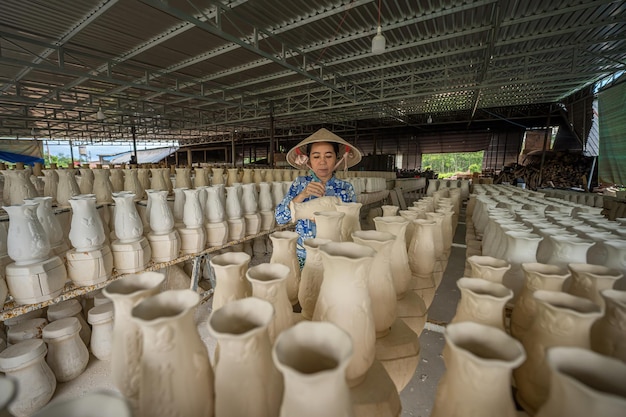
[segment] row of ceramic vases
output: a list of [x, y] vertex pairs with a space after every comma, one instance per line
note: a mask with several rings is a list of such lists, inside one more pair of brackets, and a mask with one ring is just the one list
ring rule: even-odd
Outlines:
[[[229, 186], [238, 183], [292, 183], [297, 176], [307, 175], [305, 170], [264, 169], [240, 169], [206, 168], [175, 168], [175, 175], [167, 168], [135, 169], [96, 169], [80, 168], [79, 170], [67, 169], [43, 170], [44, 177], [34, 177], [29, 169], [21, 170], [3, 170], [0, 177], [3, 181], [1, 200], [7, 205], [21, 204], [26, 199], [42, 196], [52, 197], [53, 203], [63, 206], [69, 206], [68, 200], [75, 195], [84, 194], [95, 194], [98, 203], [112, 203], [112, 193], [127, 191], [134, 193], [138, 200], [146, 197], [145, 190], [165, 190], [171, 193], [174, 188], [187, 189], [205, 187], [222, 184]], [[386, 189], [386, 179], [378, 177], [352, 177], [345, 179], [353, 184], [356, 193], [380, 191]], [[75, 175], [80, 171], [80, 177]]]
[[[509, 411], [491, 415], [514, 415], [508, 380], [513, 369], [517, 400], [530, 415], [550, 416], [621, 415], [626, 404], [625, 377], [626, 363], [626, 292], [612, 289], [614, 283], [623, 276], [621, 272], [599, 265], [572, 263], [565, 265], [561, 263], [547, 264], [524, 261], [517, 265], [522, 275], [516, 272], [514, 280], [506, 280], [515, 265], [507, 260], [476, 254], [475, 248], [486, 245], [495, 246], [493, 234], [484, 233], [481, 241], [477, 241], [476, 215], [472, 216], [473, 204], [468, 206], [467, 227], [468, 256], [465, 276], [473, 278], [462, 278], [457, 283], [461, 291], [461, 297], [453, 323], [471, 321], [498, 329], [502, 345], [505, 349], [492, 357], [495, 348], [484, 347], [471, 338], [465, 340], [465, 357], [476, 363], [467, 369], [480, 368], [479, 374], [487, 376], [500, 369], [501, 390], [492, 400]], [[524, 192], [506, 187], [485, 186], [490, 194], [509, 197], [498, 200], [518, 214], [524, 214], [516, 198], [524, 197]], [[506, 305], [512, 306], [511, 321], [507, 323], [504, 313]], [[469, 390], [469, 396], [480, 397], [481, 393]], [[550, 206], [556, 202], [544, 201], [544, 206]], [[541, 228], [540, 220], [536, 219], [534, 224]], [[455, 362], [444, 353], [447, 362]]]
[[[296, 233], [276, 232], [273, 238], [289, 238], [288, 247], [275, 243], [272, 263], [246, 268], [250, 258], [242, 253], [228, 253], [214, 257], [211, 262], [218, 274], [230, 274], [230, 279], [218, 279], [209, 329], [219, 342], [212, 367], [194, 324], [192, 310], [198, 303], [198, 295], [189, 291], [167, 291], [155, 296], [164, 278], [157, 272], [126, 276], [108, 285], [103, 292], [115, 305], [115, 314], [111, 363], [112, 375], [116, 385], [136, 410], [138, 416], [203, 416], [216, 415], [292, 416], [353, 415], [353, 406], [349, 386], [359, 385], [374, 361], [374, 346], [377, 335], [371, 293], [378, 296], [369, 279], [376, 279], [389, 286], [390, 300], [396, 300], [388, 257], [378, 257], [379, 265], [372, 265], [377, 251], [370, 247], [350, 242], [318, 242], [323, 264], [323, 278], [316, 292], [304, 284], [310, 297], [318, 296], [311, 319], [333, 323], [294, 323], [288, 292], [288, 279], [299, 269], [295, 252]], [[0, 364], [9, 375], [12, 370], [5, 365], [21, 352], [19, 343], [0, 353]], [[383, 237], [390, 243], [396, 240], [392, 234], [373, 231], [355, 232], [353, 238], [357, 240], [360, 232], [370, 238]], [[12, 407], [16, 412], [25, 403], [32, 406], [29, 389]], [[39, 375], [38, 384], [54, 387], [49, 376]], [[42, 348], [39, 349], [37, 372], [44, 372]]]

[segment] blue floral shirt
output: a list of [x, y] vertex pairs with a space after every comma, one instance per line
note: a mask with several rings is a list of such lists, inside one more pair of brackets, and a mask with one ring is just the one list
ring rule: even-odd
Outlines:
[[[297, 177], [292, 184], [288, 192], [280, 204], [276, 206], [275, 213], [276, 222], [279, 224], [286, 224], [291, 221], [291, 213], [289, 207], [289, 203], [299, 194], [304, 190], [309, 183], [314, 179], [311, 175]], [[337, 196], [344, 202], [356, 202], [357, 198], [352, 184], [341, 180], [333, 176], [326, 184], [326, 191], [325, 196]], [[303, 261], [306, 257], [306, 251], [302, 244], [305, 239], [316, 237], [316, 226], [314, 222], [308, 219], [301, 219], [297, 221], [295, 231], [299, 234], [299, 238], [297, 242], [297, 256]], [[317, 197], [312, 196], [303, 200], [305, 202]]]

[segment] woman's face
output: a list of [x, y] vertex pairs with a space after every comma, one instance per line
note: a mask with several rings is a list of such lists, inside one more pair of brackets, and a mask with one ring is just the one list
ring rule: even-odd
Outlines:
[[325, 182], [331, 178], [333, 174], [333, 170], [337, 161], [337, 156], [331, 143], [325, 142], [316, 142], [311, 145], [311, 149], [309, 157], [311, 168], [320, 179]]

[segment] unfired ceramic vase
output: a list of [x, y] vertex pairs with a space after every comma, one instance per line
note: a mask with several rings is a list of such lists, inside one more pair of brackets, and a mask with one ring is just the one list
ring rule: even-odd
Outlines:
[[193, 184], [195, 188], [203, 186], [208, 186], [210, 185], [209, 178], [209, 174], [210, 168], [206, 167], [196, 167], [194, 170], [194, 177]]
[[279, 263], [289, 267], [289, 273], [286, 284], [288, 297], [293, 306], [298, 302], [298, 291], [300, 282], [301, 272], [296, 252], [296, 246], [299, 235], [297, 233], [289, 231], [279, 231], [271, 234], [270, 237], [273, 248], [270, 263]]
[[185, 202], [186, 201], [184, 191], [187, 188], [181, 188], [177, 187], [173, 189], [174, 197], [174, 202], [172, 212], [175, 220], [175, 224], [180, 225], [183, 220], [183, 214]]
[[610, 289], [601, 290], [601, 296], [603, 299], [604, 311], [604, 315], [593, 324], [590, 331], [591, 349], [601, 354], [616, 358], [626, 363], [626, 291], [621, 291]]
[[524, 285], [519, 298], [513, 307], [510, 326], [511, 334], [521, 341], [535, 319], [537, 308], [533, 293], [538, 290], [556, 291], [561, 292], [564, 284], [571, 275], [560, 266], [537, 263], [525, 263], [521, 265], [525, 274]]
[[256, 188], [256, 184], [252, 183], [245, 183], [242, 186], [242, 206], [243, 214], [253, 214], [257, 213], [258, 209], [257, 195]]
[[229, 302], [251, 296], [252, 292], [250, 284], [246, 279], [246, 274], [251, 257], [247, 254], [243, 252], [230, 252], [215, 256], [210, 259], [210, 265], [214, 268], [216, 285], [213, 299], [212, 310], [216, 311]]
[[258, 184], [259, 190], [258, 203], [258, 207], [259, 211], [271, 211], [274, 207], [272, 199], [271, 190], [271, 184], [266, 182], [261, 182]]
[[186, 168], [175, 168], [176, 173], [175, 178], [176, 187], [181, 188], [192, 188], [191, 177], [191, 168], [184, 167]]
[[47, 350], [46, 344], [40, 339], [29, 339], [9, 347], [0, 353], [0, 372], [4, 372], [6, 376], [14, 379], [17, 383], [17, 395], [8, 408], [9, 412], [16, 417], [25, 417], [30, 416], [48, 403], [54, 394], [56, 387], [56, 379], [52, 371], [45, 361]]
[[195, 229], [203, 227], [204, 217], [202, 207], [200, 201], [200, 189], [184, 189], [183, 193], [185, 200], [183, 207], [183, 213], [182, 220], [186, 228], [191, 229]]
[[377, 231], [388, 232], [394, 235], [396, 239], [391, 251], [391, 260], [390, 258], [393, 280], [397, 298], [399, 299], [403, 298], [409, 288], [411, 280], [411, 272], [409, 264], [405, 240], [405, 235], [408, 224], [408, 220], [399, 216], [390, 216], [386, 217], [378, 217], [374, 218], [375, 227]]
[[77, 252], [89, 252], [101, 248], [106, 239], [103, 224], [100, 216], [96, 208], [96, 198], [92, 195], [80, 195], [70, 198], [68, 201], [72, 208], [72, 218], [69, 236], [70, 241]]
[[350, 386], [355, 386], [361, 383], [374, 360], [376, 334], [370, 296], [367, 285], [368, 274], [374, 257], [376, 253], [374, 249], [351, 242], [331, 242], [320, 247], [324, 270], [324, 277], [313, 317], [313, 321], [328, 321], [335, 324], [350, 334], [353, 342], [354, 355], [346, 371], [346, 377]]
[[226, 204], [225, 209], [226, 215], [228, 219], [238, 219], [242, 218], [243, 214], [243, 210], [241, 204], [240, 185], [236, 185], [232, 186], [226, 186]]
[[602, 265], [597, 265], [582, 263], [570, 263], [568, 267], [572, 274], [571, 280], [567, 292], [573, 295], [586, 298], [601, 306], [604, 306], [604, 300], [600, 294], [602, 290], [613, 288], [615, 282], [623, 277], [621, 273]]
[[[607, 250], [607, 257], [605, 265], [606, 266], [619, 272], [626, 276], [626, 240], [608, 240], [603, 243]], [[615, 283], [615, 288], [623, 290], [625, 285], [624, 278]]]
[[323, 266], [319, 247], [324, 244], [331, 242], [329, 239], [310, 238], [304, 240], [303, 244], [305, 248], [307, 255], [304, 266], [301, 272], [301, 278], [298, 293], [298, 299], [302, 310], [301, 313], [303, 318], [307, 320], [311, 320], [319, 294], [319, 292], [323, 279]]
[[70, 198], [80, 194], [80, 189], [77, 183], [75, 176], [75, 171], [72, 169], [57, 169], [56, 171], [59, 177], [59, 182], [57, 188], [57, 202], [59, 206], [64, 207], [69, 207], [68, 201]]
[[205, 217], [209, 223], [217, 223], [221, 222], [225, 220], [225, 210], [219, 195], [220, 189], [213, 186], [206, 189], [207, 195], [207, 199], [205, 209]]
[[165, 179], [161, 168], [151, 168], [150, 170], [151, 174], [151, 178], [150, 187], [145, 189], [160, 190], [158, 191], [168, 190], [167, 184], [165, 183]]
[[140, 364], [139, 417], [169, 417], [173, 416], [206, 417], [213, 417], [214, 397], [214, 378], [206, 347], [199, 335], [194, 319], [195, 310], [200, 301], [199, 294], [190, 290], [171, 290], [143, 299], [131, 310], [131, 317], [134, 324], [141, 329], [143, 350]]
[[293, 316], [291, 303], [288, 298], [286, 285], [289, 274], [288, 268], [284, 265], [276, 263], [263, 263], [248, 269], [246, 276], [247, 280], [251, 283], [253, 296], [270, 302], [274, 308], [274, 317], [268, 328], [268, 333], [272, 344], [281, 332], [293, 325]]
[[42, 334], [43, 340], [47, 343], [48, 349], [46, 360], [59, 382], [66, 382], [74, 379], [83, 373], [87, 366], [89, 359], [89, 352], [79, 335], [81, 328], [81, 324], [76, 317], [69, 317], [54, 321], [43, 328]]
[[52, 202], [56, 204], [56, 198], [58, 183], [58, 175], [54, 169], [47, 169], [43, 171], [44, 177], [44, 196], [48, 196], [52, 198]]
[[110, 180], [110, 170], [106, 169], [96, 169], [92, 171], [94, 175], [94, 179], [93, 192], [95, 194], [97, 203], [110, 203], [114, 200], [112, 198], [113, 188], [112, 184]]
[[519, 296], [524, 284], [524, 273], [521, 267], [521, 263], [533, 263], [537, 262], [536, 256], [539, 243], [543, 238], [538, 235], [526, 232], [510, 231], [505, 232], [507, 244], [504, 259], [511, 265], [511, 269], [505, 273], [502, 283], [507, 287], [513, 290], [515, 295], [515, 300]]
[[337, 242], [340, 242], [342, 238], [342, 225], [345, 213], [337, 211], [323, 211], [314, 213], [316, 233], [316, 238], [326, 239]]
[[507, 261], [487, 256], [474, 255], [469, 257], [467, 260], [471, 268], [471, 277], [484, 279], [493, 282], [502, 284], [504, 275], [512, 266]]
[[103, 289], [103, 294], [113, 302], [115, 314], [111, 359], [111, 377], [115, 385], [126, 398], [134, 402], [138, 401], [141, 379], [140, 369], [142, 350], [142, 339], [140, 329], [131, 318], [131, 310], [142, 299], [158, 293], [165, 278], [163, 274], [152, 272], [145, 272], [140, 274], [131, 274], [111, 283]]
[[233, 185], [235, 183], [240, 183], [239, 176], [239, 168], [228, 168], [227, 171], [227, 175], [226, 186], [229, 187]]
[[552, 252], [546, 263], [566, 268], [567, 264], [587, 259], [587, 251], [594, 245], [593, 241], [583, 239], [576, 237], [557, 235], [547, 237], [551, 240], [552, 246]]
[[276, 342], [272, 352], [274, 363], [284, 376], [285, 386], [279, 417], [317, 417], [322, 416], [353, 417], [353, 411], [349, 389], [345, 379], [346, 369], [352, 357], [352, 343], [349, 335], [332, 323], [318, 322], [301, 322], [287, 331], [283, 332]]
[[38, 204], [24, 204], [12, 206], [2, 206], [9, 216], [9, 224], [7, 242], [7, 252], [10, 258], [14, 260], [17, 266], [27, 265], [36, 263], [47, 259], [50, 251], [50, 243], [44, 229], [37, 216], [37, 210]]
[[219, 167], [212, 167], [212, 171], [211, 184], [214, 185], [220, 184], [224, 184], [224, 169]]
[[505, 331], [505, 327], [504, 312], [506, 303], [513, 297], [512, 291], [501, 284], [495, 283], [479, 278], [464, 278], [457, 279], [457, 285], [461, 293], [461, 297], [456, 309], [456, 313], [450, 323], [456, 323], [469, 321], [486, 325]]
[[113, 305], [110, 301], [105, 303], [95, 306], [88, 311], [88, 321], [91, 326], [92, 331], [91, 332], [90, 349], [93, 355], [100, 360], [110, 360], [111, 355], [113, 332]]
[[568, 294], [553, 291], [537, 290], [533, 295], [537, 304], [537, 317], [526, 333], [522, 341], [527, 354], [527, 359], [514, 373], [517, 389], [517, 400], [528, 413], [533, 414], [546, 401], [549, 384], [549, 370], [545, 362], [545, 355], [546, 349], [556, 346], [570, 346], [590, 349], [590, 328], [593, 322], [601, 316], [600, 307], [588, 300]]
[[626, 364], [584, 349], [571, 347], [556, 347], [548, 350], [546, 360], [547, 364], [550, 369], [549, 395], [544, 405], [538, 411], [535, 417], [587, 417], [591, 416], [622, 417], [626, 408]]
[[138, 176], [138, 170], [135, 168], [133, 168], [125, 171], [124, 180], [124, 190], [135, 194], [136, 201], [142, 200], [144, 195], [145, 190]]
[[283, 384], [282, 379], [272, 361], [271, 354], [272, 347], [268, 334], [268, 327], [273, 318], [274, 312], [273, 306], [269, 302], [253, 297], [230, 302], [218, 311], [213, 310], [208, 321], [209, 332], [216, 338], [220, 349], [216, 350], [215, 366], [215, 417], [241, 416], [260, 417], [273, 417], [278, 415], [281, 401]]
[[496, 417], [518, 417], [511, 393], [511, 371], [522, 363], [526, 356], [522, 345], [502, 331], [493, 327], [471, 322], [449, 324], [445, 331], [447, 353], [445, 356], [446, 372], [439, 382], [431, 417], [460, 417], [473, 416]]
[[11, 205], [16, 205], [23, 204], [25, 199], [37, 197], [38, 195], [34, 185], [30, 180], [30, 170], [15, 170], [8, 170], [4, 171], [5, 175], [5, 178], [8, 177], [10, 186], [9, 195], [9, 200]]
[[112, 168], [108, 171], [110, 171], [110, 179], [112, 186], [112, 192], [119, 192], [124, 191], [124, 170], [120, 168]]
[[37, 216], [44, 229], [49, 240], [51, 248], [54, 248], [64, 244], [64, 236], [62, 227], [58, 219], [52, 210], [52, 197], [48, 196], [43, 197], [36, 197], [30, 200], [25, 200], [25, 203], [33, 202], [38, 203], [37, 210]]
[[143, 235], [143, 224], [135, 205], [133, 194], [124, 192], [112, 194], [112, 197], [115, 202], [114, 222], [115, 236], [123, 243], [128, 243], [138, 241]]
[[167, 202], [167, 191], [155, 191], [149, 193], [148, 197], [151, 201], [149, 220], [151, 233], [158, 235], [165, 235], [171, 232], [174, 227], [174, 219], [173, 214]]
[[360, 221], [360, 210], [362, 206], [362, 203], [348, 202], [342, 202], [336, 206], [336, 210], [345, 214], [342, 222], [341, 229], [341, 241], [351, 241], [352, 237], [352, 233], [361, 230]]
[[376, 254], [372, 261], [371, 267], [367, 276], [367, 285], [372, 304], [372, 309], [377, 339], [388, 334], [391, 327], [396, 318], [397, 302], [390, 261], [391, 257], [391, 251], [395, 242], [395, 236], [388, 232], [369, 231], [357, 231], [352, 233], [352, 239], [355, 243], [369, 247], [375, 250]]
[[384, 205], [381, 207], [383, 212], [382, 216], [385, 217], [390, 217], [397, 216], [398, 214], [399, 208], [398, 206], [388, 205]]
[[89, 415], [93, 417], [133, 417], [132, 411], [126, 400], [117, 393], [107, 392], [90, 392], [79, 397], [70, 399], [55, 401], [48, 405], [31, 417], [83, 417]]

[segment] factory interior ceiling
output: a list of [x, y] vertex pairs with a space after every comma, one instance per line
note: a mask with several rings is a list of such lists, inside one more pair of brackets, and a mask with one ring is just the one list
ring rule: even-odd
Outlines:
[[[195, 143], [219, 141], [226, 135], [265, 136], [269, 130], [298, 135], [320, 126], [339, 127], [344, 130], [397, 127], [415, 129], [437, 129], [445, 123], [479, 124], [485, 120], [508, 120], [545, 114], [545, 106], [559, 106], [565, 100], [626, 69], [626, 2], [605, 0], [225, 0], [1, 0], [0, 5], [0, 137], [58, 139], [87, 144], [126, 142], [133, 133], [140, 141]], [[387, 45], [382, 53], [372, 53], [372, 40], [380, 26]]]

